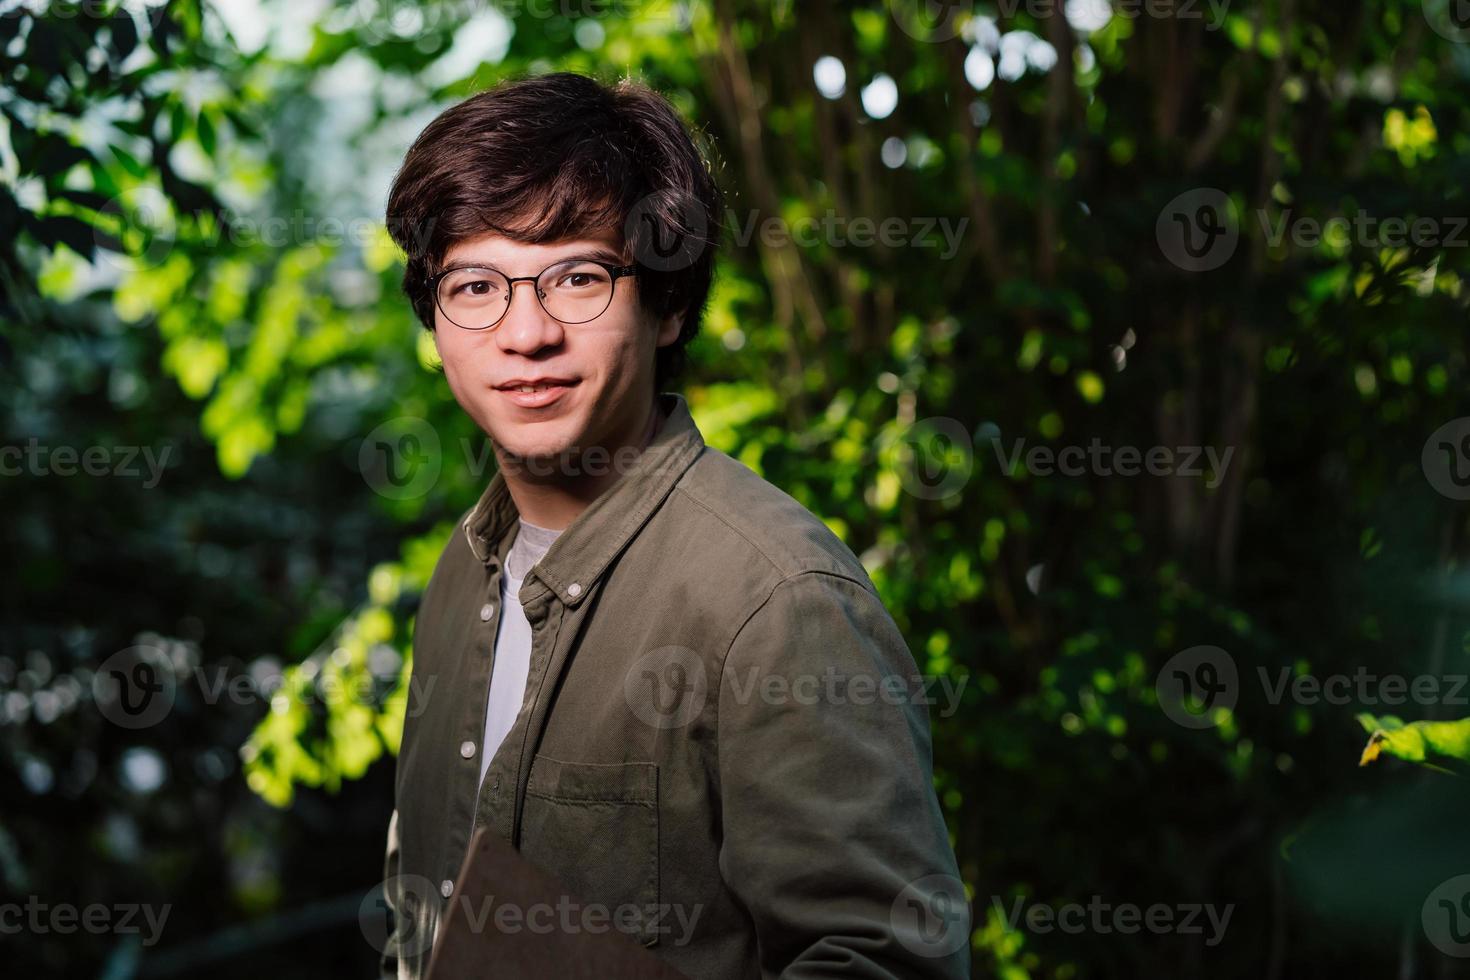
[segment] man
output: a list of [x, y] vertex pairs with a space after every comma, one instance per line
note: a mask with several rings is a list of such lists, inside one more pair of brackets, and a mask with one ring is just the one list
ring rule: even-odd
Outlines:
[[409, 707], [400, 751], [386, 890], [398, 924], [384, 966], [402, 976], [421, 976], [473, 832], [485, 827], [558, 878], [567, 890], [557, 928], [618, 929], [692, 978], [968, 976], [968, 908], [934, 790], [927, 716], [913, 658], [853, 552], [792, 498], [703, 441], [682, 396], [659, 393], [675, 375], [708, 297], [721, 201], [706, 164], [671, 106], [645, 87], [557, 73], [501, 85], [444, 112], [414, 142], [389, 194], [388, 225], [408, 257], [404, 289], [435, 342], [454, 398], [492, 440], [499, 470], [444, 549], [415, 619], [413, 692], [432, 692]]

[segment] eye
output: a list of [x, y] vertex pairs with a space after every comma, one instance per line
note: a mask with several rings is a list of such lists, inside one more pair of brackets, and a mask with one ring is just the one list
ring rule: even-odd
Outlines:
[[467, 269], [457, 271], [443, 282], [441, 295], [447, 300], [488, 299], [498, 297], [505, 289], [498, 277], [484, 270]]
[[605, 272], [599, 268], [590, 268], [584, 267], [566, 270], [555, 278], [555, 288], [568, 291], [583, 290], [604, 286], [608, 281]]
[[476, 279], [457, 284], [454, 288], [454, 293], [476, 296], [484, 296], [493, 293], [496, 289], [495, 284], [489, 280], [481, 279]]

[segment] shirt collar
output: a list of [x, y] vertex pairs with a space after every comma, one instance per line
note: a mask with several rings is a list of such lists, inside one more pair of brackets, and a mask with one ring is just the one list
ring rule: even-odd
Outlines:
[[[586, 597], [610, 564], [640, 530], [706, 445], [681, 394], [665, 393], [659, 396], [666, 418], [653, 439], [622, 476], [563, 531], [526, 579], [539, 578], [564, 603], [572, 607]], [[496, 472], [476, 506], [461, 525], [474, 555], [488, 564], [495, 555], [497, 544], [519, 517], [501, 472]]]

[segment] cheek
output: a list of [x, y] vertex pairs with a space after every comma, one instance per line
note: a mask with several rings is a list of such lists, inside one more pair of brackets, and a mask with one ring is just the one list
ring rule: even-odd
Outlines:
[[461, 357], [453, 344], [445, 341], [442, 334], [439, 334], [436, 344], [436, 348], [446, 376], [453, 385], [461, 373]]
[[627, 312], [617, 339], [618, 352], [631, 365], [636, 363], [641, 372], [645, 360], [651, 362], [653, 353], [658, 347], [658, 322], [633, 302]]
[[577, 358], [602, 377], [604, 388], [621, 389], [635, 382], [642, 370], [643, 360], [651, 361], [654, 348], [654, 336], [651, 327], [641, 320], [630, 317], [627, 321], [599, 330], [583, 334], [572, 346]]
[[437, 347], [446, 380], [451, 391], [461, 402], [474, 391], [475, 365], [477, 358], [473, 345], [465, 344], [462, 340], [448, 341], [441, 337]]
[[608, 402], [620, 402], [645, 382], [644, 375], [650, 375], [654, 349], [651, 339], [639, 333], [630, 331], [605, 338], [598, 354], [598, 360], [602, 366], [601, 372], [603, 376], [601, 386]]

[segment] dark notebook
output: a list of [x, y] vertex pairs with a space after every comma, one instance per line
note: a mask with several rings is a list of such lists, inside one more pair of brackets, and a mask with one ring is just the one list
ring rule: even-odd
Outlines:
[[[556, 878], [530, 863], [502, 839], [481, 829], [475, 834], [444, 917], [426, 980], [465, 980], [482, 977], [504, 980], [553, 977], [568, 980], [690, 980], [631, 939], [608, 926], [606, 931], [589, 931], [573, 918], [570, 929], [564, 916], [550, 912], [574, 900]], [[540, 915], [527, 919], [532, 909], [539, 909]], [[501, 908], [512, 914], [496, 918]]]

